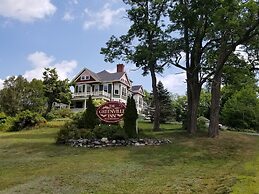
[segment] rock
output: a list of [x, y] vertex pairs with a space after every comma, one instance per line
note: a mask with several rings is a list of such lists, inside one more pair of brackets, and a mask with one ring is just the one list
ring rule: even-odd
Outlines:
[[101, 139], [101, 142], [106, 143], [108, 143], [108, 138], [104, 137]]
[[116, 140], [112, 140], [112, 144], [115, 144], [116, 142]]

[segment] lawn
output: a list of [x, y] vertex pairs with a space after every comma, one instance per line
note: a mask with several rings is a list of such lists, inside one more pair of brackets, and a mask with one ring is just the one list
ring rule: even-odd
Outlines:
[[[58, 122], [37, 129], [13, 133], [0, 132], [0, 193], [21, 193], [30, 194], [51, 193], [55, 194], [60, 193], [64, 194], [85, 193], [179, 193], [187, 194], [192, 193], [243, 193], [259, 193], [259, 137], [250, 136], [231, 132], [222, 132], [218, 139], [209, 139], [202, 135], [190, 138], [179, 130], [179, 126], [165, 125], [163, 132], [152, 133], [153, 136], [166, 137], [172, 139], [172, 144], [160, 146], [140, 147], [127, 147], [99, 149], [76, 148], [55, 145], [55, 136], [58, 130]], [[142, 122], [139, 127], [143, 130], [149, 129], [150, 125]]]

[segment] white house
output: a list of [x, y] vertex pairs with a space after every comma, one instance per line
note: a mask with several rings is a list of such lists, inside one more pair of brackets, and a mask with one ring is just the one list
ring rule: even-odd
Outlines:
[[113, 73], [110, 73], [105, 70], [98, 73], [95, 73], [86, 68], [82, 70], [76, 75], [72, 81], [74, 87], [74, 91], [72, 95], [72, 101], [70, 105], [70, 108], [75, 111], [81, 111], [85, 110], [86, 106], [86, 101], [91, 95], [93, 99], [101, 99], [107, 101], [118, 101], [126, 104], [127, 100], [127, 97], [132, 95], [136, 101], [136, 107], [139, 113], [143, 110], [143, 99], [144, 93], [142, 85], [132, 86], [132, 81], [128, 77], [124, 69], [124, 64], [117, 64], [117, 72]]

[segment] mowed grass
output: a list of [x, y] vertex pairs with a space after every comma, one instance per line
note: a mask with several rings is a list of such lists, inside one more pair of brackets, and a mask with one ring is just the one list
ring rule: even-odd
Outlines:
[[[181, 193], [185, 194], [192, 193], [259, 193], [259, 137], [249, 136], [231, 132], [222, 132], [219, 138], [211, 139], [204, 136], [189, 137], [179, 130], [179, 126], [171, 125], [166, 125], [165, 131], [153, 133], [149, 130], [149, 134], [153, 136], [170, 138], [173, 143], [168, 145], [141, 147], [123, 147], [100, 149], [74, 148], [55, 144], [55, 137], [60, 123], [54, 122], [38, 129], [12, 133], [0, 132], [0, 193], [23, 193], [27, 194], [50, 193], [56, 194], [89, 193], [145, 193], [149, 194], [156, 193]], [[146, 123], [140, 123], [140, 129], [147, 130], [152, 126]]]

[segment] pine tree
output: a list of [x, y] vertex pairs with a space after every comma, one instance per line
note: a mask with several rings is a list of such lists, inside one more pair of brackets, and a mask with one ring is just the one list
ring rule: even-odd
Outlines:
[[136, 106], [135, 99], [134, 101], [133, 95], [132, 97], [128, 97], [127, 101], [127, 105], [124, 114], [124, 127], [125, 131], [129, 138], [132, 138], [137, 137], [136, 128], [136, 121], [138, 117]]
[[79, 128], [93, 129], [98, 123], [98, 118], [96, 114], [96, 108], [93, 103], [91, 96], [89, 96], [89, 98], [86, 102], [86, 109], [83, 114], [78, 125], [79, 125]]

